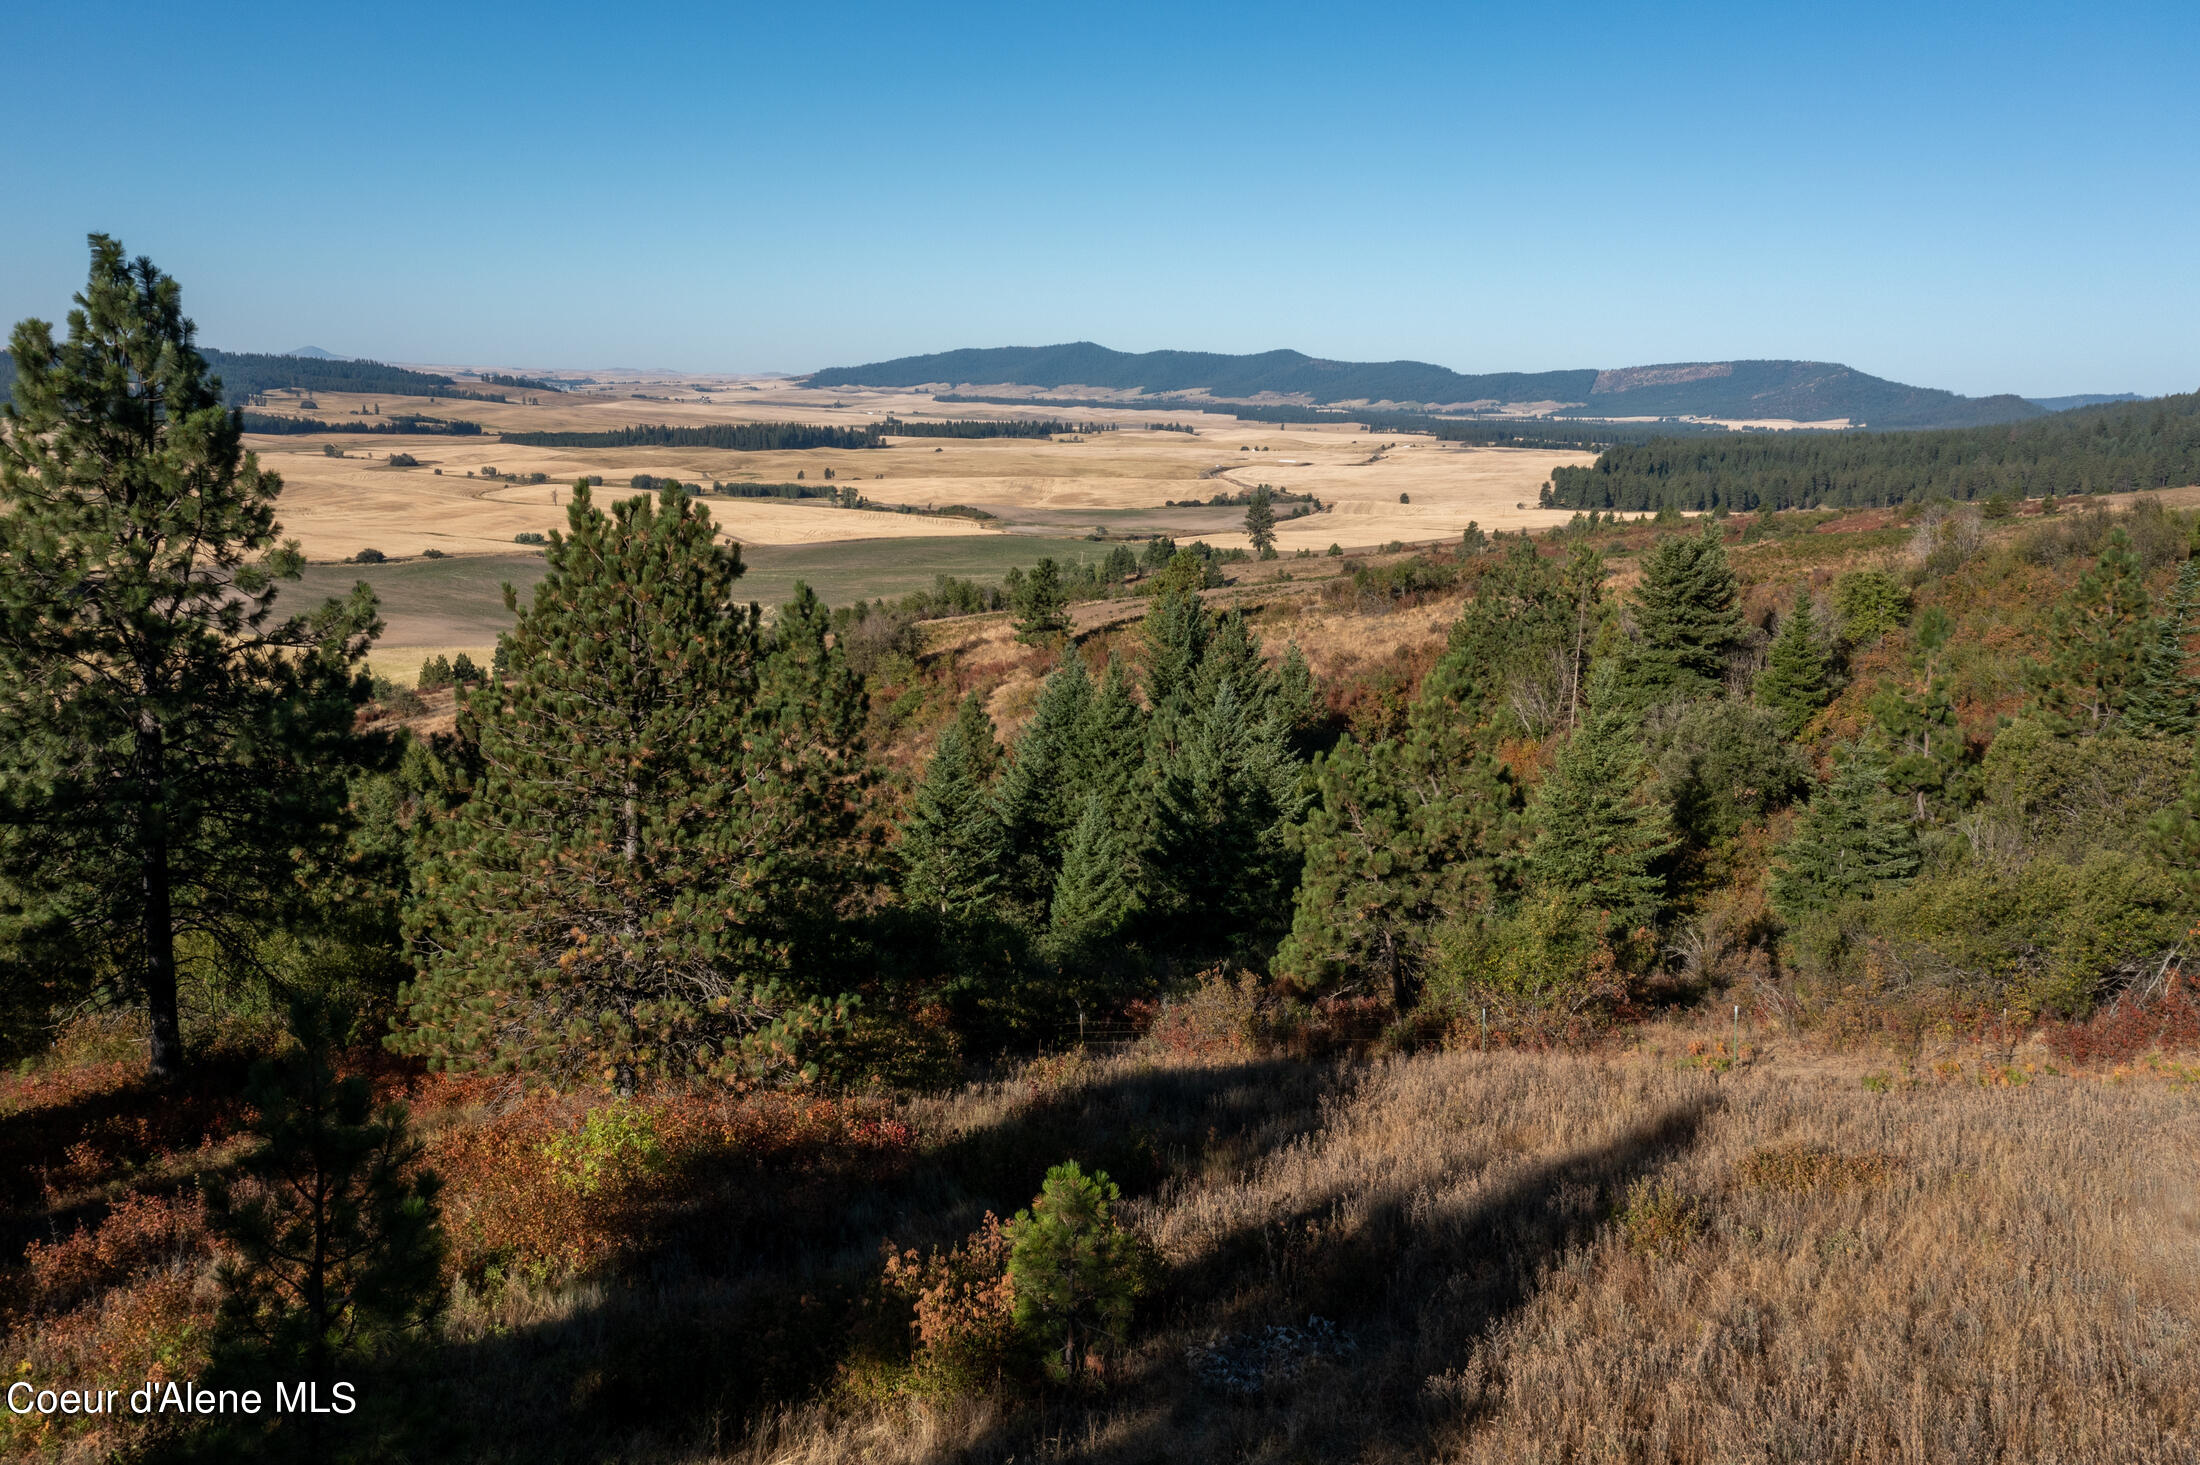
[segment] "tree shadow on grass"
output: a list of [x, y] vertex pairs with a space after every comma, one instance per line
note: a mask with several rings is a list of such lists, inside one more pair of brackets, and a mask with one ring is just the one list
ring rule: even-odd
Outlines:
[[858, 1328], [883, 1245], [926, 1248], [961, 1241], [989, 1210], [1004, 1217], [1029, 1204], [1046, 1170], [1067, 1158], [1106, 1171], [1134, 1198], [1183, 1178], [1245, 1169], [1318, 1126], [1326, 1107], [1358, 1076], [1350, 1066], [1269, 1061], [1110, 1073], [1008, 1106], [1003, 1118], [886, 1162], [829, 1154], [808, 1167], [745, 1168], [737, 1155], [683, 1178], [690, 1191], [654, 1214], [620, 1275], [573, 1288], [538, 1320], [477, 1341], [439, 1347], [358, 1375], [363, 1407], [341, 1451], [322, 1441], [327, 1457], [538, 1461], [685, 1458], [739, 1441], [754, 1418], [814, 1396], [833, 1381]]
[[1196, 1376], [1180, 1354], [1152, 1359], [1112, 1397], [1083, 1407], [1061, 1400], [1032, 1416], [1006, 1418], [970, 1458], [1029, 1458], [1038, 1438], [1093, 1440], [1084, 1448], [1053, 1447], [1047, 1459], [1109, 1462], [1260, 1458], [1297, 1459], [1426, 1458], [1433, 1426], [1459, 1424], [1458, 1407], [1432, 1408], [1427, 1381], [1466, 1364], [1475, 1346], [1528, 1304], [1546, 1271], [1593, 1237], [1629, 1184], [1694, 1146], [1713, 1101], [1676, 1106], [1605, 1144], [1534, 1166], [1462, 1212], [1448, 1211], [1428, 1182], [1353, 1203], [1354, 1223], [1335, 1225], [1341, 1196], [1230, 1234], [1170, 1280], [1176, 1306], [1170, 1331], [1182, 1340], [1207, 1333], [1247, 1335], [1264, 1325], [1327, 1318], [1353, 1346], [1351, 1354], [1314, 1361], [1301, 1373], [1272, 1380], [1253, 1396], [1232, 1396]]

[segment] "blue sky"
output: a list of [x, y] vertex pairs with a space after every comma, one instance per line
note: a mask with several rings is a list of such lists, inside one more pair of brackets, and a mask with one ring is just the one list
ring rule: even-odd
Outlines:
[[1367, 6], [480, 5], [239, 6], [14, 0], [0, 26], [6, 118], [0, 317], [59, 316], [83, 274], [85, 232], [111, 231], [179, 277], [207, 344], [278, 351], [302, 344], [408, 361], [797, 370], [951, 347], [1091, 339], [1124, 349], [1298, 350], [1347, 359], [1419, 358], [1474, 372], [1764, 356], [1817, 358], [1963, 392], [2192, 391], [2200, 382], [2200, 9], [2187, 4]]

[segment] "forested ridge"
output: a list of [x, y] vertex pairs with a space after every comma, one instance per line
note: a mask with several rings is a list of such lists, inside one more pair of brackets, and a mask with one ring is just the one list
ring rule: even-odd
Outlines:
[[1474, 403], [1561, 403], [1565, 415], [1620, 417], [1685, 416], [1813, 421], [1842, 419], [1879, 426], [1954, 426], [2037, 417], [2043, 409], [2012, 395], [1974, 399], [1882, 379], [1833, 363], [1780, 360], [1680, 363], [1612, 370], [1463, 374], [1423, 362], [1355, 363], [1318, 359], [1288, 349], [1243, 356], [1173, 351], [1131, 354], [1081, 342], [1059, 346], [968, 349], [816, 372], [805, 380], [812, 386], [1021, 385], [1048, 389], [1075, 386], [1137, 391], [1146, 396], [1203, 392], [1216, 399], [1292, 396], [1311, 403], [1366, 402], [1389, 404], [1392, 410]]
[[1611, 447], [1591, 466], [1558, 468], [1546, 500], [1555, 506], [1640, 513], [1667, 507], [1688, 511], [1880, 506], [1939, 496], [1962, 500], [2080, 495], [2164, 488], [2200, 482], [2200, 393], [2079, 409], [2020, 424], [1939, 431], [1756, 434], [1670, 439]]
[[1102, 430], [1054, 420], [979, 420], [903, 421], [890, 417], [882, 423], [860, 427], [840, 427], [798, 423], [728, 423], [691, 426], [644, 425], [597, 431], [504, 432], [500, 440], [522, 446], [577, 448], [662, 446], [715, 448], [742, 451], [799, 450], [817, 448], [877, 448], [890, 436], [965, 438], [1043, 438], [1057, 433]]
[[409, 396], [452, 395], [454, 383], [447, 375], [412, 371], [368, 360], [342, 360], [204, 349], [201, 353], [220, 378], [225, 400], [236, 406], [249, 397], [276, 389]]
[[[2169, 1173], [2200, 1015], [2183, 963], [2200, 908], [2200, 512], [2050, 499], [1641, 521], [1597, 508], [1538, 535], [1482, 532], [1424, 552], [1259, 563], [1159, 541], [863, 606], [745, 599], [746, 564], [686, 484], [621, 495], [582, 479], [489, 660], [432, 658], [417, 690], [368, 669], [382, 626], [373, 590], [295, 604], [300, 556], [278, 533], [281, 482], [248, 452], [171, 278], [101, 235], [67, 331], [20, 322], [0, 472], [0, 1337], [22, 1387], [182, 1378], [232, 1393], [296, 1379], [357, 1381], [357, 1415], [0, 1416], [0, 1445], [167, 1460], [596, 1459], [806, 1451], [811, 1458], [934, 1458], [950, 1424], [988, 1449], [1123, 1430], [1136, 1458], [1226, 1458], [1248, 1438], [1423, 1444], [1435, 1410], [1505, 1410], [1504, 1459], [1564, 1428], [1587, 1455], [1645, 1369], [1695, 1380], [1708, 1346], [1754, 1358], [1750, 1400], [1830, 1459], [1977, 1440], [1980, 1413], [1918, 1402], [1928, 1362], [1994, 1393], [1996, 1418], [2083, 1375], [2082, 1403], [2027, 1418], [2041, 1456], [2174, 1459], [2195, 1385], [2120, 1249]], [[1857, 1368], [1821, 1397], [1828, 1294], [1899, 1368]], [[1462, 1370], [1499, 1356], [1538, 1368], [1526, 1399], [1428, 1370], [1432, 1337]], [[2056, 1267], [2011, 1266], [2008, 1245], [1949, 1248], [1966, 1226], [2018, 1238], [2064, 1218]], [[1972, 1330], [2022, 1338], [2050, 1307], [2076, 1342], [1976, 1358]], [[1764, 1045], [1824, 1042], [1801, 1082]], [[1553, 1376], [1591, 1419], [1551, 1418]]]

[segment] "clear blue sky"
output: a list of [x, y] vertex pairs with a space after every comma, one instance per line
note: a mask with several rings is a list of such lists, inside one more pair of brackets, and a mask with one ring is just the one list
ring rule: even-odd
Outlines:
[[468, 5], [220, 5], [14, 0], [0, 29], [6, 117], [0, 317], [59, 316], [83, 275], [83, 234], [107, 230], [178, 276], [207, 344], [278, 351], [305, 344], [401, 361], [795, 370], [953, 347], [1091, 339], [1124, 349], [1301, 350], [1348, 359], [1420, 358], [1471, 372], [1762, 356], [1819, 358], [1965, 393], [2193, 390], [2200, 376], [2200, 5], [2164, 4], [1395, 6]]

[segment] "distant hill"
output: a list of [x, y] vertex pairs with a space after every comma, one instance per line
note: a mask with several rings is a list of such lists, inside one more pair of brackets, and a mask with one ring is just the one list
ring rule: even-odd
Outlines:
[[1276, 396], [1311, 403], [1371, 403], [1442, 408], [1561, 402], [1560, 415], [1610, 418], [1680, 416], [1818, 421], [1843, 418], [1875, 427], [1972, 426], [2037, 418], [2044, 409], [2013, 395], [1978, 398], [1888, 381], [1837, 364], [1794, 361], [1738, 361], [1523, 373], [1464, 374], [1422, 361], [1359, 363], [1324, 360], [1286, 349], [1244, 356], [1178, 351], [1123, 353], [1087, 341], [1054, 346], [967, 349], [819, 371], [806, 378], [812, 386], [1014, 385], [1051, 390], [1075, 386], [1160, 394], [1203, 393], [1224, 401]]
[[16, 368], [12, 355], [4, 348], [0, 348], [0, 402], [11, 401], [12, 389], [16, 374]]
[[447, 375], [417, 372], [364, 360], [298, 354], [239, 353], [202, 347], [202, 352], [223, 384], [225, 400], [237, 405], [249, 395], [287, 387], [310, 391], [380, 393], [394, 396], [449, 394], [454, 383]]
[[315, 346], [308, 345], [297, 348], [285, 354], [292, 357], [337, 361], [348, 361], [354, 358], [344, 357]]
[[2111, 403], [2147, 400], [2139, 393], [2119, 393], [2115, 394], [2084, 394], [2045, 398], [2027, 398], [2026, 400], [2050, 413]]
[[2200, 393], [2128, 402], [2113, 402], [1992, 427], [1860, 433], [1742, 433], [1659, 439], [1609, 448], [1590, 466], [1556, 468], [1544, 496], [1549, 506], [1636, 514], [1670, 508], [1684, 510], [1880, 506], [1943, 496], [1960, 500], [2057, 496], [2151, 490], [2200, 483]]

